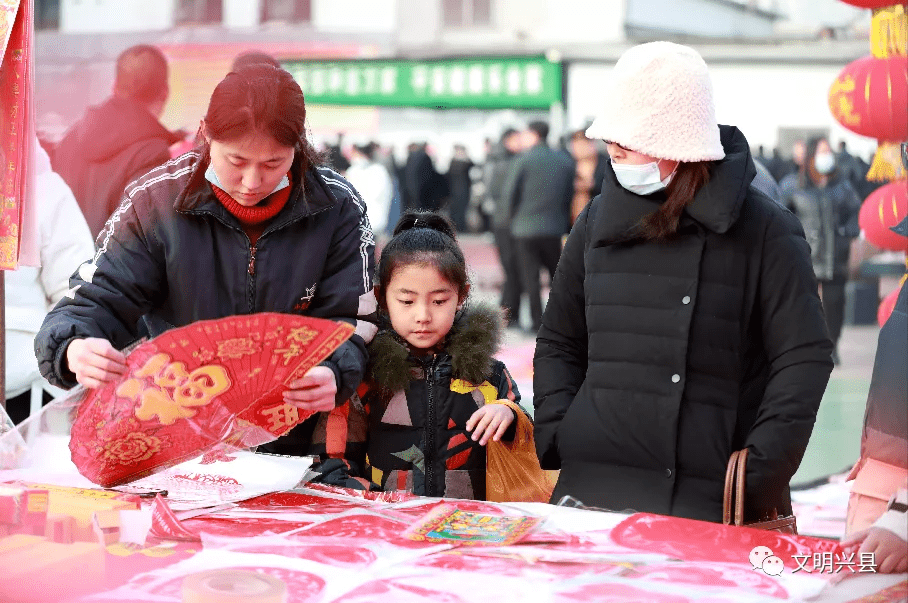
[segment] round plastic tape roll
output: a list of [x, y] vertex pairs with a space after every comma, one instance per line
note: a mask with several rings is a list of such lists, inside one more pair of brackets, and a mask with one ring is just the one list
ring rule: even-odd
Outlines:
[[182, 603], [287, 603], [287, 587], [281, 580], [266, 574], [247, 570], [227, 569], [221, 569], [202, 572], [185, 577], [182, 586]]

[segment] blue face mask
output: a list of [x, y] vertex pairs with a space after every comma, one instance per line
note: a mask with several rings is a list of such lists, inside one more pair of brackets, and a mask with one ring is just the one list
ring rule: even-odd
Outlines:
[[[210, 164], [206, 170], [205, 175], [206, 180], [212, 184], [225, 191], [227, 190], [221, 183], [212, 166]], [[271, 193], [272, 194], [285, 188], [289, 187], [290, 184], [289, 179], [285, 174]]]
[[658, 161], [637, 165], [612, 163], [612, 168], [620, 185], [629, 191], [639, 195], [648, 195], [666, 188], [673, 178], [674, 171], [662, 181]]

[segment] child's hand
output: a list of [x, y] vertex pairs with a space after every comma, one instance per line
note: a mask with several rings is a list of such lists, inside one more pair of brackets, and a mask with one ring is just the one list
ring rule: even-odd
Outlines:
[[859, 553], [873, 553], [878, 573], [903, 573], [908, 571], [908, 548], [905, 541], [888, 529], [877, 527], [870, 528], [857, 532], [843, 539], [840, 543], [846, 550], [856, 548], [860, 544]]
[[472, 431], [472, 440], [477, 441], [485, 447], [490, 438], [498, 442], [509, 426], [514, 420], [514, 413], [508, 406], [501, 404], [488, 404], [477, 410], [466, 423], [466, 431]]

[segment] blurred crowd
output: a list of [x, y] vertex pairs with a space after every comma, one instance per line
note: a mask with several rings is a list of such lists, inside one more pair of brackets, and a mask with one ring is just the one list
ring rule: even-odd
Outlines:
[[[528, 300], [531, 322], [526, 329], [535, 333], [541, 320], [543, 283], [554, 274], [563, 239], [582, 210], [600, 191], [609, 156], [603, 141], [588, 138], [583, 127], [557, 136], [542, 120], [506, 128], [497, 139], [486, 138], [483, 156], [470, 156], [465, 144], [454, 144], [447, 166], [438, 165], [436, 149], [425, 141], [413, 141], [403, 150], [376, 140], [348, 143], [343, 133], [317, 149], [324, 163], [346, 177], [366, 201], [369, 220], [380, 244], [403, 212], [418, 209], [437, 211], [450, 219], [459, 233], [491, 233], [499, 254], [503, 275], [501, 305], [507, 312], [510, 326], [519, 327], [521, 300]], [[141, 44], [124, 51], [117, 60], [114, 93], [103, 102], [88, 109], [57, 144], [41, 140], [55, 171], [70, 189], [94, 238], [119, 203], [126, 184], [151, 168], [196, 146], [196, 132], [170, 131], [159, 122], [169, 97], [167, 60], [157, 47]], [[841, 331], [851, 241], [858, 236], [857, 213], [861, 201], [879, 185], [866, 179], [869, 163], [849, 153], [843, 140], [833, 152], [827, 139], [797, 140], [789, 149], [756, 147], [752, 152], [759, 174], [753, 183], [800, 217], [810, 242], [834, 341]], [[262, 62], [280, 66], [274, 58], [259, 52], [247, 52], [237, 57], [232, 68]], [[833, 207], [831, 218], [820, 209]]]

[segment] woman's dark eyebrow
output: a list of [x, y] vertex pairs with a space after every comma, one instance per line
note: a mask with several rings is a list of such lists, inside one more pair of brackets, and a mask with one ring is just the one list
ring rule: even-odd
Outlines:
[[[228, 158], [236, 159], [242, 161], [248, 161], [247, 158], [237, 153], [227, 153]], [[285, 158], [279, 157], [273, 157], [261, 162], [264, 163], [269, 163], [281, 161]]]

